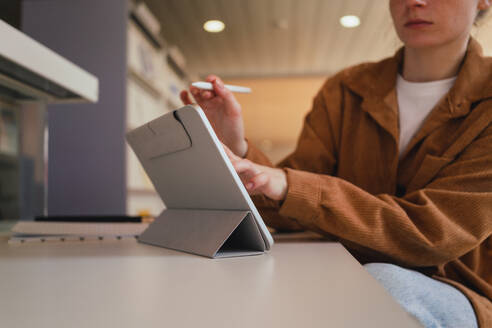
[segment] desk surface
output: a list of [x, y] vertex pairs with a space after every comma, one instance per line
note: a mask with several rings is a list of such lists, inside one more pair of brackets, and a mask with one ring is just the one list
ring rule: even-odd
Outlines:
[[4, 327], [186, 327], [420, 327], [415, 320], [396, 304], [384, 290], [340, 244], [323, 242], [297, 243], [277, 243], [270, 252], [264, 255], [229, 259], [210, 259], [137, 243], [132, 240], [25, 244], [8, 246], [6, 237], [0, 237], [0, 321]]

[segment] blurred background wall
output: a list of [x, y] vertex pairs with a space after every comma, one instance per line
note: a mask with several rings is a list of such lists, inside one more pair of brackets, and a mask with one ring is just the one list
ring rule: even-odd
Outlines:
[[294, 149], [296, 141], [302, 127], [305, 114], [310, 110], [314, 96], [325, 80], [325, 76], [308, 76], [304, 77], [293, 77], [234, 79], [227, 79], [226, 83], [234, 85], [247, 85], [254, 91], [250, 94], [237, 94], [236, 97], [242, 106], [245, 123], [245, 129], [248, 139], [265, 152], [274, 163], [279, 161]]

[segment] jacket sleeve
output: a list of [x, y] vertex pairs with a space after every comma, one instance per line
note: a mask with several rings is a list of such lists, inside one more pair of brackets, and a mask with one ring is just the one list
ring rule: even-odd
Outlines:
[[333, 235], [389, 256], [402, 263], [413, 266], [432, 266], [446, 263], [463, 255], [475, 248], [492, 234], [492, 126], [490, 126], [455, 159], [442, 169], [434, 179], [424, 188], [410, 193], [401, 198], [387, 194], [373, 195], [340, 178], [287, 168], [289, 189], [285, 200], [279, 209], [279, 214], [288, 217], [295, 217], [298, 224], [302, 227]]

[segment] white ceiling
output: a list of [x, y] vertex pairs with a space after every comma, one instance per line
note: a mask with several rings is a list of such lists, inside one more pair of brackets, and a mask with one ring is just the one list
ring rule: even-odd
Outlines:
[[[392, 28], [387, 0], [144, 0], [146, 4], [162, 25], [161, 34], [167, 42], [178, 46], [186, 57], [189, 71], [202, 75], [214, 73], [227, 77], [272, 76], [319, 74], [326, 75], [345, 67], [359, 62], [378, 59], [393, 53], [399, 44]], [[223, 32], [215, 34], [205, 32], [202, 27], [203, 23], [210, 19], [221, 19], [227, 26]], [[361, 25], [354, 29], [343, 28], [339, 23], [339, 17], [348, 14], [355, 14], [361, 18]], [[286, 21], [287, 29], [278, 28], [276, 23], [280, 20]]]
[[[392, 27], [387, 0], [143, 0], [162, 25], [161, 34], [168, 44], [177, 45], [186, 57], [188, 70], [193, 73], [203, 76], [209, 73], [214, 73], [224, 77], [244, 77], [331, 74], [343, 68], [360, 62], [376, 60], [391, 55], [401, 45]], [[227, 26], [223, 32], [216, 34], [205, 32], [202, 27], [204, 22], [210, 19], [221, 19]], [[361, 19], [361, 25], [353, 29], [343, 28], [339, 23], [339, 17], [348, 14], [358, 15]], [[280, 20], [286, 21], [287, 29], [278, 28], [276, 23]]]

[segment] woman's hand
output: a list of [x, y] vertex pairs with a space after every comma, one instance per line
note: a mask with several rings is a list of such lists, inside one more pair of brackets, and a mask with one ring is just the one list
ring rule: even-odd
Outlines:
[[[234, 154], [244, 158], [247, 151], [247, 144], [244, 134], [244, 128], [240, 105], [237, 101], [232, 92], [225, 88], [221, 79], [214, 75], [209, 75], [205, 81], [212, 83], [214, 91], [202, 90], [190, 85], [190, 91], [197, 103], [203, 110], [211, 124], [216, 134], [223, 144], [230, 148]], [[182, 102], [186, 105], [193, 104], [187, 91], [183, 90], [180, 94]]]
[[237, 156], [224, 144], [224, 150], [232, 163], [235, 170], [238, 174], [246, 188], [249, 194], [262, 194], [271, 199], [280, 201], [284, 200], [287, 193], [288, 186], [286, 174], [282, 169], [273, 168], [257, 164]]

